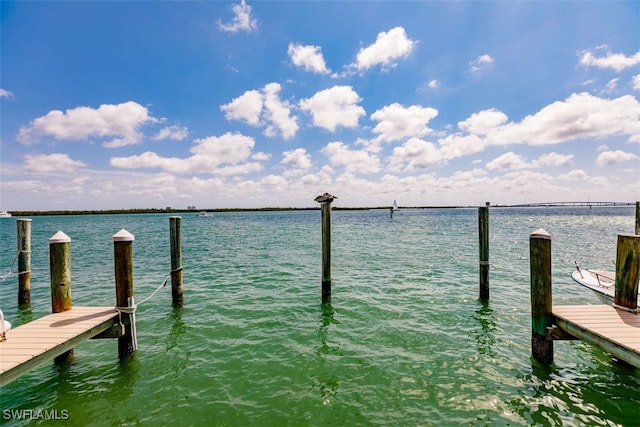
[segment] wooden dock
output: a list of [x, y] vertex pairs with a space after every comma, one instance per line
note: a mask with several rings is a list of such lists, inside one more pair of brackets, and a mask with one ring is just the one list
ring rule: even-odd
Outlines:
[[118, 324], [119, 314], [113, 307], [74, 307], [67, 311], [51, 314], [6, 332], [6, 340], [0, 343], [0, 385], [5, 384], [20, 376], [43, 363], [60, 355], [71, 349], [80, 343], [104, 332]]
[[636, 314], [607, 305], [570, 305], [568, 306], [553, 306], [552, 311], [555, 325], [572, 336], [579, 339], [589, 342], [614, 356], [636, 367], [640, 367], [640, 316]]

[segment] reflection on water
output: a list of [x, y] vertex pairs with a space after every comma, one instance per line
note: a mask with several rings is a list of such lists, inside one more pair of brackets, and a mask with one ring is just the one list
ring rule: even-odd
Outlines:
[[171, 325], [171, 329], [167, 340], [166, 349], [168, 351], [175, 347], [178, 343], [180, 339], [187, 329], [186, 323], [182, 320], [182, 315], [183, 307], [173, 307], [172, 313], [169, 318]]
[[319, 343], [315, 350], [318, 361], [320, 374], [314, 379], [317, 383], [316, 385], [319, 389], [322, 403], [326, 405], [330, 404], [335, 396], [338, 392], [339, 383], [338, 378], [330, 369], [330, 363], [327, 363], [327, 358], [331, 356], [339, 356], [339, 345], [329, 345], [329, 334], [330, 326], [336, 323], [334, 316], [335, 312], [330, 302], [323, 302], [321, 305], [321, 310], [318, 331]]
[[476, 341], [478, 353], [492, 357], [496, 356], [494, 349], [496, 342], [495, 331], [496, 333], [496, 320], [493, 311], [488, 302], [479, 302], [483, 305], [474, 312], [474, 318], [481, 329], [474, 332], [474, 337]]

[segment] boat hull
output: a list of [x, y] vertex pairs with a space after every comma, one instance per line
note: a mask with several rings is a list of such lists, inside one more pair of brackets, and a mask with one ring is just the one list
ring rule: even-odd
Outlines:
[[[593, 291], [602, 303], [613, 304], [615, 295], [615, 274], [616, 273], [604, 270], [591, 270], [579, 268], [572, 273], [572, 279], [579, 284]], [[640, 301], [640, 291], [637, 299]]]

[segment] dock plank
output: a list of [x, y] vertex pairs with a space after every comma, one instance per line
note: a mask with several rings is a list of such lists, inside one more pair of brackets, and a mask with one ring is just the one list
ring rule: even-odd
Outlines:
[[68, 311], [48, 315], [6, 332], [6, 340], [0, 343], [0, 386], [14, 379], [45, 362], [52, 359], [76, 346], [81, 342], [93, 337], [108, 329], [118, 321], [118, 312], [112, 307], [74, 307]]
[[609, 305], [582, 305], [578, 306], [553, 306], [552, 310], [557, 326], [576, 337], [589, 342], [610, 353], [614, 356], [636, 367], [640, 367], [640, 316], [633, 313], [615, 308]]

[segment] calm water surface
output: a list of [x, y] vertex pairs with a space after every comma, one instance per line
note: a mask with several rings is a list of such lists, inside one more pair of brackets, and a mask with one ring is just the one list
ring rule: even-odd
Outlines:
[[[321, 246], [320, 211], [223, 213], [204, 218], [183, 214], [182, 226], [185, 308], [172, 309], [169, 285], [137, 308], [138, 351], [128, 361], [118, 361], [116, 340], [93, 340], [77, 346], [73, 364], [61, 367], [48, 362], [0, 389], [0, 422], [9, 425], [30, 424], [6, 418], [7, 410], [64, 410], [69, 416], [64, 425], [91, 426], [136, 425], [309, 426], [377, 425], [386, 426], [497, 425], [640, 425], [640, 370], [619, 363], [598, 349], [580, 341], [555, 343], [555, 364], [546, 369], [530, 358], [529, 234], [541, 226], [553, 235], [553, 296], [555, 304], [597, 304], [596, 297], [570, 280], [574, 259], [586, 267], [612, 269], [617, 234], [634, 232], [634, 208], [491, 209], [491, 301], [486, 305], [478, 301], [478, 251], [477, 208], [446, 210], [401, 210], [391, 219], [387, 210], [332, 212], [332, 304], [320, 303]], [[136, 300], [141, 301], [161, 285], [169, 270], [168, 214], [34, 217], [32, 224], [32, 306], [27, 309], [17, 309], [17, 277], [0, 282], [0, 304], [7, 318], [16, 326], [50, 313], [48, 239], [60, 229], [72, 238], [72, 291], [74, 305], [115, 305], [112, 235], [123, 227], [134, 234], [134, 276]], [[0, 220], [0, 270], [7, 272], [16, 254], [15, 219]]]

